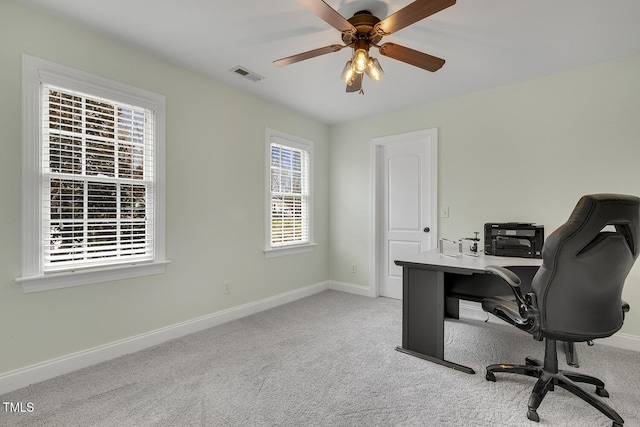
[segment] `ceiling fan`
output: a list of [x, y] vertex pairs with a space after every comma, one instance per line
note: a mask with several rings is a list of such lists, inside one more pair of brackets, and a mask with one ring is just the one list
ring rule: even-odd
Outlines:
[[378, 49], [380, 54], [432, 72], [436, 71], [444, 65], [445, 60], [390, 42], [379, 44], [382, 38], [455, 4], [457, 0], [417, 0], [393, 14], [382, 20], [374, 16], [367, 10], [357, 11], [351, 19], [346, 19], [335, 10], [322, 0], [296, 0], [310, 11], [341, 32], [341, 37], [344, 45], [334, 44], [277, 60], [273, 63], [279, 67], [284, 66], [326, 54], [336, 52], [348, 47], [353, 48], [353, 54], [352, 59], [348, 61], [342, 73], [342, 79], [347, 84], [346, 92], [362, 92], [362, 85], [363, 75], [367, 74], [372, 80], [377, 81], [383, 77], [383, 71], [377, 59], [370, 57], [368, 53], [372, 46]]

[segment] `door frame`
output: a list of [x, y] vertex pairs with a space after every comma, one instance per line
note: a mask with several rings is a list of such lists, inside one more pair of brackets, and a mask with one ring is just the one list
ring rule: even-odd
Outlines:
[[370, 179], [371, 197], [371, 203], [370, 258], [370, 276], [372, 280], [372, 285], [370, 289], [370, 297], [380, 297], [380, 273], [382, 262], [381, 257], [383, 253], [382, 249], [381, 232], [384, 205], [381, 206], [383, 198], [382, 192], [384, 187], [381, 182], [381, 176], [382, 168], [380, 164], [382, 147], [390, 145], [413, 141], [417, 139], [424, 139], [425, 143], [429, 144], [431, 155], [430, 173], [431, 177], [431, 215], [433, 224], [428, 225], [431, 229], [430, 234], [432, 248], [437, 247], [438, 229], [438, 157], [438, 128], [432, 128], [423, 130], [374, 138], [370, 138], [371, 162], [371, 175]]

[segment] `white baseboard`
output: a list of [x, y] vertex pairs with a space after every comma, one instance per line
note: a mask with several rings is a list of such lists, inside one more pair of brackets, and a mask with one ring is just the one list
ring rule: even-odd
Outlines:
[[617, 333], [612, 336], [605, 338], [597, 340], [596, 343], [597, 343], [614, 347], [624, 349], [640, 352], [640, 337], [632, 335], [620, 333]]
[[[640, 337], [619, 332], [610, 337], [599, 339], [595, 341], [598, 344], [607, 345], [613, 347], [640, 352]], [[486, 321], [495, 323], [508, 324], [495, 316], [483, 311], [480, 304], [470, 301], [460, 301], [460, 317], [469, 319]]]
[[328, 283], [329, 289], [335, 290], [358, 295], [365, 296], [370, 296], [368, 297], [374, 296], [370, 287], [366, 286], [353, 284], [344, 282], [330, 281]]
[[5, 373], [0, 375], [0, 395], [80, 369], [153, 346], [183, 336], [269, 309], [321, 292], [330, 288], [330, 282], [322, 282], [264, 299], [228, 309], [135, 336], [53, 359]]

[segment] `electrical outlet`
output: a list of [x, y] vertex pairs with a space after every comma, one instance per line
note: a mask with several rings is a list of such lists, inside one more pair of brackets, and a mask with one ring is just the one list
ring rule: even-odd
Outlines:
[[231, 286], [230, 281], [224, 281], [223, 286], [223, 293], [226, 294], [230, 294], [231, 292]]
[[443, 207], [440, 209], [441, 213], [441, 218], [449, 218], [449, 207]]
[[354, 262], [351, 266], [351, 272], [355, 274], [356, 272], [357, 274], [357, 264], [355, 263]]

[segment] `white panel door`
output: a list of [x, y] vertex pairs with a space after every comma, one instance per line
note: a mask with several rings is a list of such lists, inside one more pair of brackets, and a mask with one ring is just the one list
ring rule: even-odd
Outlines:
[[436, 197], [437, 158], [435, 130], [431, 130], [435, 132], [419, 132], [387, 137], [380, 150], [379, 177], [381, 202], [379, 211], [381, 232], [379, 238], [379, 262], [380, 296], [402, 299], [402, 268], [395, 265], [394, 260], [434, 248], [436, 243], [437, 209], [435, 209]]

